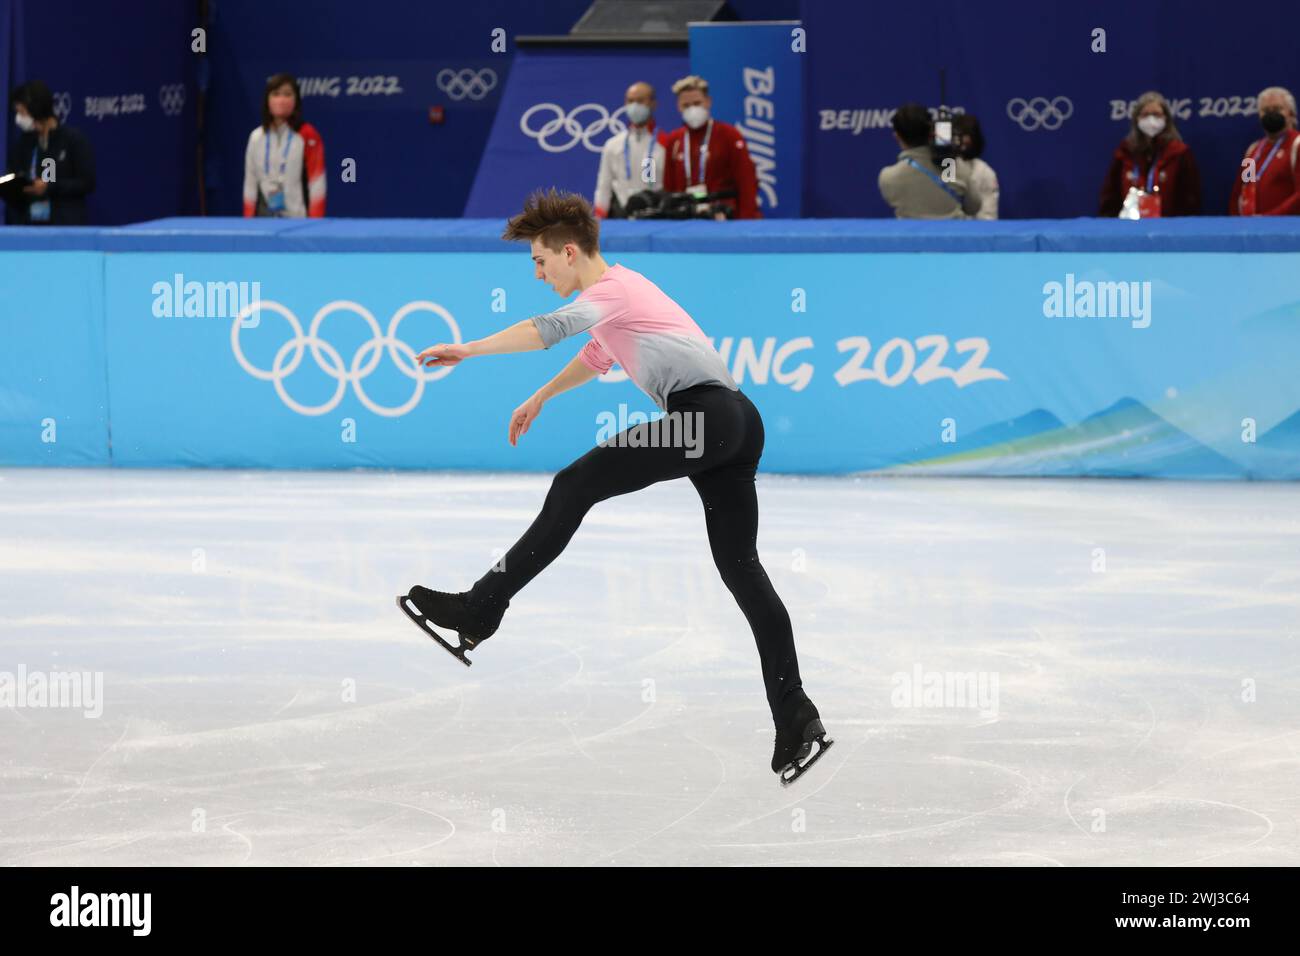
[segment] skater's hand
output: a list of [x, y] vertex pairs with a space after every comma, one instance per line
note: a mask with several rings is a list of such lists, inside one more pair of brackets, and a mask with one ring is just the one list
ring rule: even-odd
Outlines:
[[534, 395], [518, 407], [511, 415], [508, 440], [512, 446], [516, 446], [518, 437], [525, 433], [539, 414], [543, 403], [542, 399]]
[[417, 357], [417, 364], [427, 367], [434, 366], [453, 366], [471, 355], [468, 348], [465, 344], [437, 344], [422, 351]]

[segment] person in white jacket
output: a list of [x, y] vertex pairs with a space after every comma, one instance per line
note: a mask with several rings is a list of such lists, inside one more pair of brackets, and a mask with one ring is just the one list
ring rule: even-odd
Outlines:
[[967, 114], [959, 114], [953, 118], [953, 136], [960, 148], [960, 156], [969, 161], [971, 168], [970, 189], [981, 198], [979, 211], [974, 218], [982, 220], [998, 220], [999, 186], [996, 174], [990, 165], [981, 158], [984, 148], [984, 140], [977, 117]]
[[644, 82], [636, 82], [629, 87], [625, 95], [626, 129], [613, 136], [603, 145], [593, 206], [596, 217], [624, 216], [628, 199], [641, 191], [662, 191], [665, 151], [659, 139], [653, 116], [656, 101], [653, 86]]

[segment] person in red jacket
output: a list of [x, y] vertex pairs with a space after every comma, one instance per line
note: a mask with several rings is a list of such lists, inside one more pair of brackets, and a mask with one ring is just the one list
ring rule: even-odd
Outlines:
[[244, 216], [306, 217], [323, 217], [325, 213], [325, 165], [323, 143], [320, 135], [312, 125], [302, 120], [300, 88], [292, 75], [283, 73], [271, 77], [265, 88], [262, 107], [262, 123], [251, 132], [246, 149], [243, 195]]
[[1141, 207], [1141, 217], [1198, 215], [1201, 210], [1201, 183], [1199, 171], [1192, 152], [1178, 133], [1176, 122], [1168, 103], [1162, 95], [1153, 91], [1139, 97], [1131, 114], [1131, 129], [1114, 152], [1111, 165], [1101, 191], [1099, 216], [1114, 217], [1119, 215], [1130, 189], [1135, 187], [1148, 195]]
[[737, 199], [719, 201], [735, 209], [735, 219], [761, 219], [757, 203], [757, 174], [743, 136], [735, 127], [710, 116], [711, 99], [706, 79], [692, 75], [679, 80], [671, 87], [686, 125], [670, 133], [666, 139], [667, 165], [664, 176], [665, 192], [683, 192], [702, 184], [708, 192], [736, 190]]
[[1300, 134], [1296, 130], [1296, 100], [1289, 91], [1280, 87], [1270, 87], [1260, 93], [1257, 102], [1261, 125], [1266, 135], [1249, 146], [1243, 158], [1241, 170], [1234, 180], [1229, 206], [1229, 215], [1300, 215], [1300, 176], [1297, 172], [1297, 152], [1300, 148]]

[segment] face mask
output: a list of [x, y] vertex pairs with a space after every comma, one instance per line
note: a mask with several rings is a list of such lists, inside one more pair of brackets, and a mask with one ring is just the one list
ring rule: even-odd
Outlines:
[[682, 117], [687, 126], [693, 129], [697, 129], [703, 126], [707, 121], [709, 117], [709, 110], [705, 107], [697, 105], [688, 107], [682, 111]]
[[650, 110], [648, 106], [641, 103], [635, 102], [627, 105], [626, 110], [627, 117], [632, 124], [639, 125], [645, 123], [648, 119], [650, 115]]
[[1137, 123], [1138, 128], [1149, 137], [1154, 138], [1164, 131], [1166, 126], [1166, 122], [1163, 116], [1148, 115], [1140, 118]]
[[19, 129], [24, 132], [31, 131], [34, 127], [35, 123], [31, 116], [26, 114], [15, 114], [15, 122]]
[[1263, 113], [1260, 121], [1263, 128], [1270, 135], [1275, 134], [1282, 130], [1286, 124], [1285, 116], [1278, 110], [1268, 110]]

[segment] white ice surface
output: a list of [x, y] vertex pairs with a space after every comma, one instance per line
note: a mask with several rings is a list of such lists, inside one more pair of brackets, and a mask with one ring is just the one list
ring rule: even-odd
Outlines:
[[[0, 469], [0, 672], [102, 671], [103, 716], [66, 708], [0, 707], [0, 864], [939, 864], [943, 865], [1300, 864], [1300, 485], [1046, 480], [760, 478], [760, 553], [794, 620], [803, 678], [837, 744], [805, 779], [784, 791], [768, 767], [773, 740], [751, 634], [709, 560], [701, 507], [689, 482], [677, 481], [597, 505], [564, 555], [516, 598], [500, 630], [466, 668], [423, 636], [393, 604], [411, 584], [465, 589], [531, 521], [549, 485], [546, 476], [513, 475]], [[998, 709], [894, 707], [892, 674], [982, 671], [998, 677]]]

